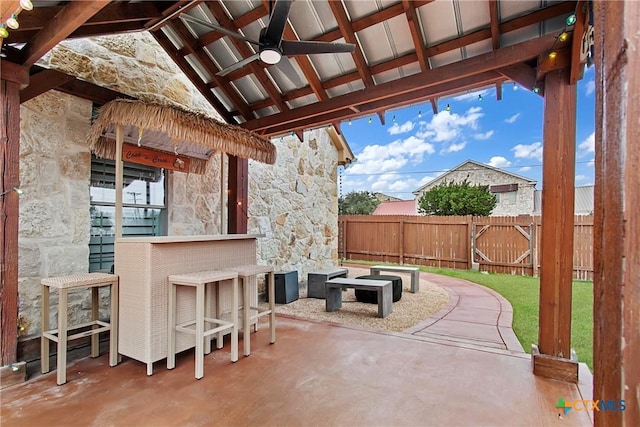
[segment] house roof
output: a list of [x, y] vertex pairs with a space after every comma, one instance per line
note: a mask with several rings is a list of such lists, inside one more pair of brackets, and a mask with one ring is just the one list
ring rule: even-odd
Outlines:
[[[356, 45], [353, 53], [297, 55], [272, 67], [255, 59], [223, 76], [221, 71], [255, 55], [258, 49], [253, 43], [268, 23], [273, 2], [259, 0], [181, 1], [95, 0], [90, 2], [70, 1], [33, 1], [35, 7], [30, 11], [19, 11], [19, 0], [3, 0], [0, 12], [2, 22], [18, 10], [20, 27], [3, 40], [3, 74], [21, 70], [11, 65], [32, 69], [24, 80], [21, 98], [55, 89], [108, 101], [119, 94], [112, 92], [88, 93], [85, 82], [72, 79], [32, 66], [53, 47], [64, 39], [148, 30], [227, 123], [236, 124], [265, 136], [281, 135], [294, 132], [300, 136], [304, 130], [331, 125], [340, 133], [340, 123], [351, 118], [376, 115], [384, 124], [386, 111], [421, 102], [429, 102], [436, 113], [439, 98], [484, 87], [495, 87], [498, 100], [502, 95], [502, 83], [514, 81], [526, 88], [538, 87], [542, 96], [545, 72], [570, 66], [572, 83], [581, 77], [580, 38], [572, 42], [573, 26], [567, 26], [566, 17], [577, 10], [577, 1], [492, 1], [428, 0], [400, 1], [322, 0], [293, 2], [283, 33], [283, 40], [349, 43]], [[549, 59], [547, 53], [552, 49], [557, 50], [557, 58]], [[576, 27], [582, 36], [583, 29], [581, 21]], [[559, 37], [566, 29], [568, 38]]]
[[[594, 208], [594, 185], [588, 185], [586, 186], [581, 186], [575, 187], [574, 200], [574, 211], [575, 215], [586, 215], [593, 214]], [[534, 192], [534, 214], [541, 214], [542, 200], [542, 190], [538, 190]]]
[[416, 204], [416, 200], [401, 200], [399, 201], [389, 201], [381, 202], [376, 209], [371, 215], [417, 215]]
[[472, 160], [467, 160], [441, 175], [423, 185], [414, 191], [413, 194], [416, 195], [428, 188], [429, 188], [438, 183], [446, 181], [447, 176], [457, 171], [463, 170], [482, 169], [492, 170], [499, 173], [510, 176], [519, 180], [525, 181], [528, 183], [536, 185], [537, 181], [531, 179], [520, 175], [516, 174], [485, 164]]

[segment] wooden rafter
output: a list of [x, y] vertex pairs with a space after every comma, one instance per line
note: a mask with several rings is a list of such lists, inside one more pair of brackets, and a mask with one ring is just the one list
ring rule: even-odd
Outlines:
[[31, 76], [30, 77], [29, 86], [20, 91], [20, 103], [23, 103], [47, 91], [58, 87], [75, 79], [75, 77], [56, 70], [44, 70]]
[[437, 114], [438, 113], [438, 109], [437, 100], [436, 98], [431, 98], [430, 101], [432, 108], [433, 114]]
[[502, 83], [496, 83], [495, 88], [496, 86], [496, 100], [500, 101], [501, 99], [502, 101]]
[[497, 0], [490, 0], [488, 1], [490, 16], [490, 27], [491, 31], [492, 47], [494, 50], [499, 49], [500, 45], [500, 39], [499, 16], [498, 5]]
[[415, 50], [421, 70], [425, 71], [430, 68], [429, 62], [425, 52], [425, 46], [421, 31], [421, 27], [419, 22], [414, 3], [409, 0], [403, 0], [402, 5], [403, 3], [404, 10], [413, 42]]
[[[516, 63], [497, 70], [502, 74], [517, 83], [521, 86], [529, 90], [533, 90], [537, 83], [536, 69], [524, 63]], [[543, 94], [541, 90], [538, 94], [542, 96]]]
[[89, 19], [110, 3], [110, 0], [97, 0], [90, 2], [71, 2], [50, 20], [47, 26], [43, 27], [33, 39], [24, 49], [23, 65], [32, 65], [61, 41], [65, 39]]
[[300, 107], [295, 110], [288, 112], [253, 120], [242, 125], [249, 129], [263, 131], [277, 125], [292, 123], [305, 118], [321, 115], [328, 112], [344, 109], [352, 105], [357, 105], [382, 99], [436, 85], [487, 71], [494, 70], [535, 58], [539, 54], [549, 49], [555, 40], [555, 35], [551, 34], [494, 51], [440, 67], [407, 77], [365, 89], [356, 93], [349, 93], [324, 102], [320, 102]]
[[[253, 61], [246, 66], [250, 68], [256, 78], [270, 97], [275, 101], [275, 104], [281, 112], [288, 111], [289, 108], [283, 100], [281, 94], [267, 75], [264, 69], [258, 65]], [[232, 31], [238, 32], [238, 29], [227, 15], [225, 11], [218, 2], [208, 2], [207, 5], [215, 18], [221, 26]], [[229, 39], [244, 58], [254, 55], [254, 52], [245, 44], [247, 43], [233, 37], [229, 37]]]
[[574, 23], [570, 64], [570, 84], [575, 84], [582, 78], [584, 67], [580, 60], [581, 44], [584, 32], [585, 32], [585, 22], [586, 14], [584, 9], [585, 5], [585, 1], [580, 1], [577, 6], [576, 11], [576, 23]]
[[348, 43], [352, 43], [356, 45], [356, 48], [352, 54], [360, 78], [363, 82], [365, 87], [370, 87], [375, 85], [368, 65], [356, 38], [353, 29], [343, 5], [341, 2], [330, 1], [329, 5], [336, 19], [342, 36]]

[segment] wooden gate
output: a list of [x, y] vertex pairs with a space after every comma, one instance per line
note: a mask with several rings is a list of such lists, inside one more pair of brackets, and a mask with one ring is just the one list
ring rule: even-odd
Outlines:
[[527, 275], [534, 276], [534, 224], [532, 218], [525, 218], [515, 217], [510, 219], [505, 217], [497, 218], [488, 217], [484, 218], [476, 218], [472, 226], [472, 258], [474, 263], [479, 264], [480, 271], [491, 271], [497, 273]]

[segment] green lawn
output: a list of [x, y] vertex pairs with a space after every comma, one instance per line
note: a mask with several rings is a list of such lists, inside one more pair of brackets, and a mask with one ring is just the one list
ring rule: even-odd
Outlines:
[[[525, 351], [530, 352], [531, 344], [538, 343], [539, 278], [498, 274], [486, 274], [465, 270], [444, 269], [425, 267], [421, 267], [422, 271], [454, 277], [471, 281], [492, 289], [504, 296], [511, 304], [514, 310], [513, 329]], [[593, 373], [593, 283], [585, 281], [573, 281], [571, 347], [575, 349], [579, 361], [586, 363]], [[359, 261], [356, 263], [374, 264]]]

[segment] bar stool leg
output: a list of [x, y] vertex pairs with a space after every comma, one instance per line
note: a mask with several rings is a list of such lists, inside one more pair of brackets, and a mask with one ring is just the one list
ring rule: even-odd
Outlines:
[[233, 324], [231, 335], [231, 361], [235, 363], [238, 359], [238, 302], [239, 298], [238, 285], [238, 279], [234, 277], [232, 280], [232, 299], [231, 316]]
[[[204, 284], [205, 289], [204, 290], [204, 299], [205, 297], [204, 305], [205, 303], [204, 312], [204, 318], [211, 317], [211, 299], [213, 291], [212, 287], [216, 287], [217, 289], [217, 285], [214, 281], [214, 283], [208, 283]], [[211, 354], [211, 336], [206, 336], [208, 337], [204, 337], [204, 354]], [[203, 332], [205, 328], [206, 324], [203, 324]]]
[[[93, 321], [98, 320], [99, 316], [99, 287], [93, 286], [91, 289], [92, 304], [91, 313], [91, 320]], [[92, 334], [91, 339], [91, 357], [94, 358], [99, 356], [99, 334]], [[96, 329], [100, 325], [92, 325], [91, 329]]]
[[275, 343], [276, 339], [275, 320], [275, 282], [274, 273], [272, 270], [269, 274], [269, 284], [268, 288], [269, 298], [269, 307], [270, 311], [269, 315], [270, 335], [270, 342], [271, 344]]
[[[176, 299], [176, 287], [173, 283], [169, 283], [168, 308], [168, 346], [167, 365], [167, 369], [171, 369], [175, 368], [175, 346], [176, 332], [175, 328], [176, 322], [175, 303]], [[150, 376], [149, 372], [146, 373]]]
[[119, 298], [118, 300], [119, 292], [119, 287], [118, 280], [115, 280], [110, 287], [111, 300], [110, 305], [110, 342], [109, 346], [110, 350], [110, 366], [115, 366], [119, 363], [118, 346], [118, 318], [119, 314], [118, 310]]
[[[221, 295], [221, 283], [217, 281], [216, 285], [216, 318], [220, 318], [222, 312]], [[224, 332], [218, 332], [216, 338], [216, 349], [223, 349], [223, 342]]]
[[49, 360], [50, 354], [50, 342], [49, 338], [45, 337], [44, 332], [50, 330], [49, 315], [50, 308], [49, 295], [49, 287], [41, 284], [41, 357], [41, 373], [48, 373], [50, 370]]
[[241, 281], [242, 285], [243, 293], [243, 336], [244, 352], [244, 356], [250, 356], [250, 316], [249, 285], [248, 281], [246, 277], [242, 277]]
[[58, 312], [58, 334], [57, 357], [57, 384], [60, 385], [66, 383], [66, 364], [67, 342], [67, 313], [68, 295], [66, 289], [60, 289], [59, 293]]
[[195, 375], [196, 379], [201, 379], [203, 376], [204, 352], [203, 345], [204, 347], [204, 295], [205, 285], [196, 287], [196, 323], [195, 327], [196, 331], [195, 356], [196, 360]]

